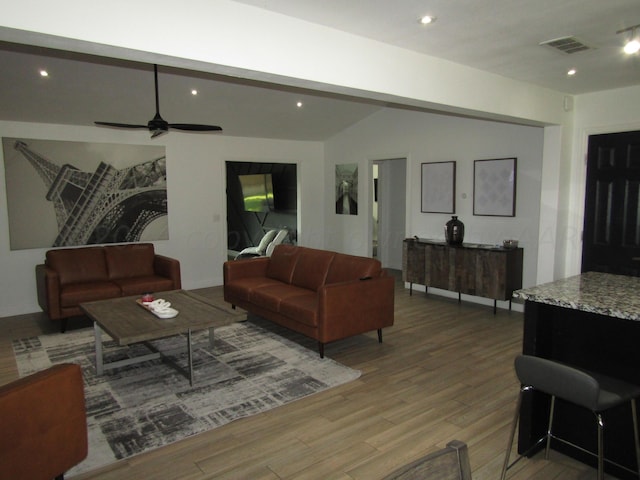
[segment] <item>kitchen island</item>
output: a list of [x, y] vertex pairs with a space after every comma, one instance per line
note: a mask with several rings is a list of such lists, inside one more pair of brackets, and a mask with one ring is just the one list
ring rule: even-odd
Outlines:
[[[523, 353], [560, 361], [640, 385], [640, 278], [596, 272], [588, 272], [580, 275], [530, 288], [514, 291], [513, 298], [525, 300], [523, 343]], [[629, 469], [636, 470], [631, 412], [628, 404], [605, 413], [605, 457]], [[595, 419], [591, 413], [568, 403], [557, 400], [554, 421], [554, 430], [558, 435], [592, 452], [597, 452]], [[524, 399], [518, 441], [518, 451], [524, 452], [544, 433], [548, 419], [549, 398], [545, 395], [538, 393]], [[559, 443], [552, 443], [554, 448], [591, 465], [596, 465], [595, 458]], [[638, 478], [624, 470], [606, 462], [604, 470], [621, 478]]]

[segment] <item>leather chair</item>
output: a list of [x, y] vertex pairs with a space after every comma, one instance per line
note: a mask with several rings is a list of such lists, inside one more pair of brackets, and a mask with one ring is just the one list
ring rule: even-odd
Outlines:
[[250, 258], [260, 256], [270, 256], [277, 245], [281, 244], [285, 240], [289, 233], [287, 229], [282, 229], [278, 230], [271, 230], [266, 233], [260, 241], [258, 246], [252, 247], [248, 247], [242, 250], [235, 258], [236, 259]]
[[470, 463], [467, 445], [461, 441], [453, 440], [447, 444], [446, 448], [437, 451], [427, 455], [409, 464], [398, 469], [386, 476], [383, 480], [472, 480]]
[[289, 232], [285, 229], [280, 229], [277, 233], [273, 240], [270, 242], [265, 251], [265, 255], [270, 258], [276, 246], [284, 242]]
[[[636, 398], [640, 396], [640, 387], [623, 381], [543, 358], [527, 355], [519, 355], [515, 360], [516, 375], [522, 384], [510, 433], [508, 446], [500, 479], [505, 480], [507, 471], [518, 461], [545, 441], [545, 459], [548, 459], [551, 439], [570, 445], [588, 453], [593, 454], [555, 435], [552, 430], [555, 401], [557, 397], [589, 410], [594, 414], [597, 426], [598, 464], [598, 479], [604, 480], [604, 423], [602, 412], [626, 403], [630, 404], [630, 418], [633, 424], [636, 458], [638, 469], [636, 473], [640, 478], [640, 446], [637, 421]], [[509, 464], [510, 456], [524, 394], [535, 389], [551, 396], [549, 419], [546, 433], [526, 452], [518, 457], [513, 463]]]
[[264, 256], [267, 248], [279, 231], [274, 229], [267, 231], [261, 239], [258, 245], [251, 247], [247, 247], [240, 251], [236, 257], [236, 259], [241, 258], [257, 256]]
[[0, 387], [0, 479], [15, 480], [41, 480], [62, 479], [65, 472], [86, 458], [88, 451], [87, 426], [82, 373], [78, 364], [60, 364]]

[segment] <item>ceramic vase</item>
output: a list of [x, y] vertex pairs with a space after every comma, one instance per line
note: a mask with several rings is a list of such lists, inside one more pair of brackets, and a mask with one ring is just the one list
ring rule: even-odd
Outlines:
[[446, 240], [449, 245], [459, 245], [463, 243], [464, 233], [464, 223], [459, 220], [457, 216], [452, 216], [451, 220], [448, 221], [445, 226], [445, 230]]

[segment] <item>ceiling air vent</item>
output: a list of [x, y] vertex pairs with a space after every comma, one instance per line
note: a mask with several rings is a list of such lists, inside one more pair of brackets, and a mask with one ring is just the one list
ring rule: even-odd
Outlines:
[[539, 44], [542, 46], [546, 46], [558, 51], [568, 54], [572, 54], [584, 51], [593, 49], [593, 48], [585, 44], [577, 38], [572, 36], [567, 36], [569, 37], [564, 37], [546, 41]]

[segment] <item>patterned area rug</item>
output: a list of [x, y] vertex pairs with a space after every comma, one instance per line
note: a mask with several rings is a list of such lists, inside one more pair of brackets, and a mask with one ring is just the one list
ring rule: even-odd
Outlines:
[[[169, 362], [154, 360], [106, 371], [102, 377], [96, 377], [93, 329], [15, 340], [13, 346], [20, 377], [59, 363], [71, 362], [80, 364], [83, 371], [89, 430], [89, 454], [86, 460], [69, 472], [68, 476], [91, 470], [124, 458], [141, 453], [226, 424], [234, 420], [256, 414], [358, 378], [361, 373], [327, 358], [321, 359], [317, 353], [248, 322], [243, 322], [216, 329], [214, 351], [209, 351], [207, 330], [196, 332], [193, 337], [194, 386], [190, 387], [188, 379], [169, 363], [174, 362], [183, 369], [187, 369], [186, 337], [177, 336], [153, 342], [153, 346], [169, 358]], [[119, 347], [106, 336], [105, 362], [148, 353], [147, 346]]]

